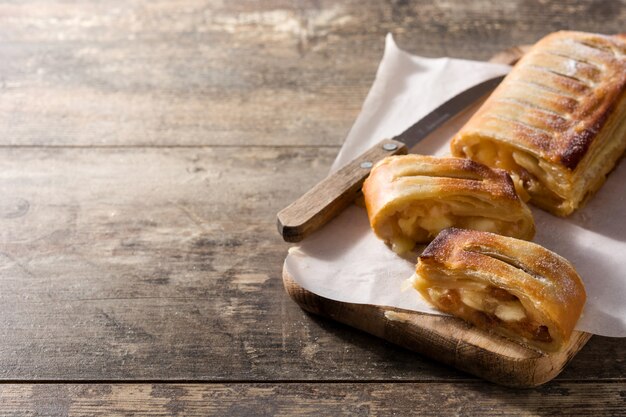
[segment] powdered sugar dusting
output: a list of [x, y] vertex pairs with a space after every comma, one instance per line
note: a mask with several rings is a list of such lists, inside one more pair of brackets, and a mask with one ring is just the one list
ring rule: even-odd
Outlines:
[[578, 62], [572, 59], [567, 59], [565, 63], [565, 75], [572, 76], [572, 77], [576, 75], [577, 74], [578, 66]]

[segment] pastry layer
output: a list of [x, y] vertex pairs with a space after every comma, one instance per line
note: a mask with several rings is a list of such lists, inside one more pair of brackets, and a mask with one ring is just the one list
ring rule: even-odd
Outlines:
[[584, 286], [574, 268], [567, 260], [537, 244], [490, 233], [451, 228], [442, 231], [420, 256], [411, 282], [426, 300], [442, 311], [454, 315], [488, 331], [492, 331], [531, 347], [544, 351], [557, 351], [568, 341], [581, 314], [586, 298]]
[[510, 173], [521, 196], [542, 208], [562, 216], [570, 214], [584, 203], [585, 199], [598, 190], [626, 148], [626, 38], [577, 32], [556, 32], [542, 39], [522, 58], [491, 96], [453, 139], [451, 146], [453, 155], [472, 159], [492, 167], [504, 169]]
[[377, 236], [389, 243], [395, 251], [401, 254], [411, 250], [416, 243], [426, 243], [433, 239], [441, 230], [453, 226], [493, 232], [530, 240], [534, 234], [534, 222], [530, 211], [517, 195], [510, 177], [503, 170], [494, 170], [470, 160], [457, 158], [443, 158], [411, 154], [389, 157], [379, 162], [372, 170], [363, 187], [363, 192], [370, 223]]

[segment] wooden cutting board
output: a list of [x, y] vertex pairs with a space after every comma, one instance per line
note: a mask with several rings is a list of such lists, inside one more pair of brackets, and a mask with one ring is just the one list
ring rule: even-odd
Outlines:
[[[534, 387], [549, 381], [558, 375], [590, 338], [591, 334], [580, 332], [574, 332], [569, 342], [561, 352], [544, 354], [524, 347], [507, 339], [476, 328], [455, 317], [435, 315], [372, 305], [346, 303], [332, 300], [319, 296], [300, 287], [287, 272], [283, 269], [283, 281], [285, 289], [292, 299], [308, 312], [332, 319], [369, 333], [416, 352], [498, 384], [516, 387]], [[512, 48], [493, 57], [490, 62], [514, 64], [529, 47], [521, 46]]]

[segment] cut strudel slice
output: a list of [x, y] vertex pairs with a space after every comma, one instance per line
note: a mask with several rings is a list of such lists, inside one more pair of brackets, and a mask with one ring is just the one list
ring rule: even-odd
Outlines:
[[543, 351], [557, 351], [567, 342], [581, 314], [586, 298], [584, 286], [573, 266], [564, 258], [534, 243], [490, 233], [451, 228], [443, 231], [426, 249], [419, 258], [412, 284], [426, 300], [442, 311], [456, 316], [477, 326]]
[[379, 162], [372, 170], [363, 187], [365, 202], [371, 226], [378, 237], [392, 245], [392, 249], [400, 254], [410, 251], [416, 243], [428, 243], [443, 229], [451, 226], [488, 231], [524, 239], [532, 239], [534, 232], [534, 223], [530, 210], [517, 195], [511, 179], [507, 173], [466, 159], [448, 158], [412, 154], [389, 157]]

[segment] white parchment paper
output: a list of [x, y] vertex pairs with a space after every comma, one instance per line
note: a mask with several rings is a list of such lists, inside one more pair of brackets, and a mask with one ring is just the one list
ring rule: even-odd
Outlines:
[[[622, 162], [610, 176], [604, 186], [586, 206], [567, 219], [558, 218], [533, 207], [537, 231], [534, 241], [563, 256], [572, 262], [583, 279], [587, 292], [587, 303], [577, 329], [605, 336], [626, 337], [626, 163]], [[366, 212], [363, 208], [352, 206], [323, 228], [289, 251], [285, 264], [286, 269], [302, 287], [323, 297], [345, 302], [386, 306], [437, 314], [414, 290], [401, 291], [402, 282], [414, 272], [414, 262], [400, 258], [373, 234], [369, 226]], [[511, 67], [487, 63], [447, 58], [433, 59], [413, 56], [399, 49], [388, 34], [384, 54], [373, 85], [358, 117], [331, 169], [336, 170], [382, 139], [397, 135], [449, 98], [471, 86], [485, 80], [508, 72]], [[449, 139], [472, 114], [471, 108], [417, 145], [412, 151], [424, 154], [444, 155], [449, 153]]]

